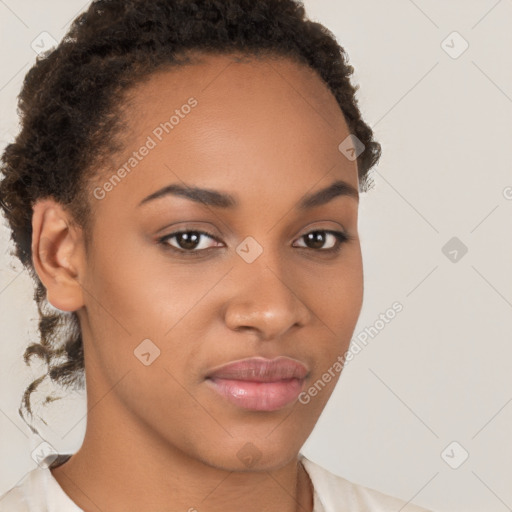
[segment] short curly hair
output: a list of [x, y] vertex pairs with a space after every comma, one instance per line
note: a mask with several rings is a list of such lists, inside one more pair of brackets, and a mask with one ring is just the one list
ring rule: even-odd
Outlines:
[[27, 73], [17, 102], [21, 128], [13, 143], [7, 145], [1, 157], [0, 205], [9, 224], [16, 256], [28, 270], [35, 284], [34, 298], [38, 306], [40, 342], [29, 345], [24, 352], [25, 363], [29, 364], [32, 354], [45, 360], [49, 371], [28, 385], [18, 412], [24, 420], [23, 407], [31, 414], [30, 395], [46, 377], [65, 387], [84, 387], [85, 368], [81, 330], [76, 312], [59, 312], [48, 303], [45, 289], [34, 269], [31, 251], [33, 204], [40, 198], [51, 197], [68, 209], [74, 222], [83, 229], [86, 246], [89, 240], [92, 212], [86, 186], [104, 161], [123, 146], [119, 135], [123, 133], [120, 115], [125, 91], [146, 79], [155, 71], [190, 62], [188, 54], [195, 51], [201, 54], [238, 54], [260, 57], [286, 57], [314, 69], [336, 98], [350, 131], [364, 144], [364, 150], [357, 158], [360, 189], [367, 192], [371, 183], [369, 171], [380, 159], [381, 145], [373, 139], [373, 131], [362, 119], [355, 94], [359, 87], [351, 84], [349, 79], [353, 69], [344, 50], [325, 26], [307, 19], [303, 3], [297, 0], [97, 0], [75, 19], [60, 44], [38, 56], [34, 65]]

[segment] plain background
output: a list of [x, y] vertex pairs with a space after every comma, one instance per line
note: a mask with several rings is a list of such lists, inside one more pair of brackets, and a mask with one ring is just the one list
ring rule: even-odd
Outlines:
[[[355, 69], [352, 82], [360, 85], [358, 97], [362, 114], [383, 146], [383, 156], [373, 175], [376, 187], [361, 196], [360, 225], [365, 274], [365, 303], [353, 337], [372, 331], [367, 343], [345, 369], [334, 394], [303, 450], [306, 456], [346, 478], [439, 511], [512, 511], [512, 443], [510, 434], [512, 423], [512, 187], [511, 145], [512, 141], [512, 0], [386, 0], [306, 0], [309, 16], [327, 26], [346, 50]], [[28, 342], [37, 340], [37, 312], [28, 275], [10, 254], [9, 233], [4, 222], [0, 229], [0, 300], [1, 322], [0, 395], [0, 493], [8, 489], [37, 464], [29, 454], [42, 441], [23, 423], [17, 411], [23, 391], [43, 367], [25, 367], [21, 356]], [[35, 61], [34, 43], [44, 31], [59, 42], [74, 17], [88, 5], [79, 0], [16, 1], [0, 0], [1, 77], [0, 82], [0, 143], [2, 149], [17, 132], [16, 98], [26, 73]], [[85, 430], [85, 395], [78, 393], [39, 410], [42, 418], [37, 424], [44, 438], [63, 453], [78, 450]], [[378, 320], [397, 301], [404, 309], [383, 327]], [[33, 394], [34, 401], [43, 398], [43, 392]]]

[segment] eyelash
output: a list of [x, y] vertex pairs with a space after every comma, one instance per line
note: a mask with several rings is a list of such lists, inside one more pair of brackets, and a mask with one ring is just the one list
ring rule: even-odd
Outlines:
[[[179, 249], [166, 242], [168, 240], [177, 236], [177, 235], [194, 233], [208, 237], [218, 242], [217, 238], [205, 231], [194, 229], [185, 230], [177, 231], [159, 238], [157, 240], [159, 244], [163, 245], [164, 249], [176, 253], [192, 257], [200, 256], [200, 254], [216, 247], [197, 250], [191, 250]], [[306, 247], [298, 247], [302, 249], [308, 249], [317, 252], [332, 254], [337, 254], [341, 249], [342, 245], [356, 238], [343, 232], [324, 229], [314, 229], [298, 238], [301, 239], [312, 233], [322, 233], [334, 235], [338, 243], [333, 248], [327, 249], [314, 249]]]

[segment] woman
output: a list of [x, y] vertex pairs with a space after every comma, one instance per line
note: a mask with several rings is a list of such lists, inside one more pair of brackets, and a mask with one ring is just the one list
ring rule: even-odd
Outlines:
[[[21, 133], [3, 152], [2, 205], [19, 258], [33, 275], [40, 314], [41, 343], [27, 348], [26, 360], [37, 354], [49, 363], [48, 377], [65, 386], [86, 384], [88, 413], [85, 438], [78, 453], [53, 455], [2, 497], [0, 510], [107, 511], [264, 511], [425, 510], [346, 480], [305, 458], [300, 451], [325, 406], [338, 379], [363, 301], [363, 268], [357, 229], [359, 191], [368, 188], [369, 172], [380, 156], [380, 147], [358, 109], [346, 54], [327, 29], [306, 19], [303, 6], [292, 0], [97, 0], [77, 18], [58, 48], [45, 54], [28, 73], [20, 97]], [[40, 380], [24, 393], [24, 411], [31, 412], [30, 395]]]

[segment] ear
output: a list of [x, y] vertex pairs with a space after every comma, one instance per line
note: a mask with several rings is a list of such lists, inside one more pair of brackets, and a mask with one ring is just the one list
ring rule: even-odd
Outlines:
[[33, 207], [32, 224], [32, 261], [39, 278], [47, 290], [47, 300], [55, 307], [63, 311], [76, 311], [84, 305], [82, 288], [79, 279], [83, 278], [85, 262], [83, 247], [82, 232], [73, 225], [71, 216], [61, 204], [51, 199], [46, 198], [37, 201]]

